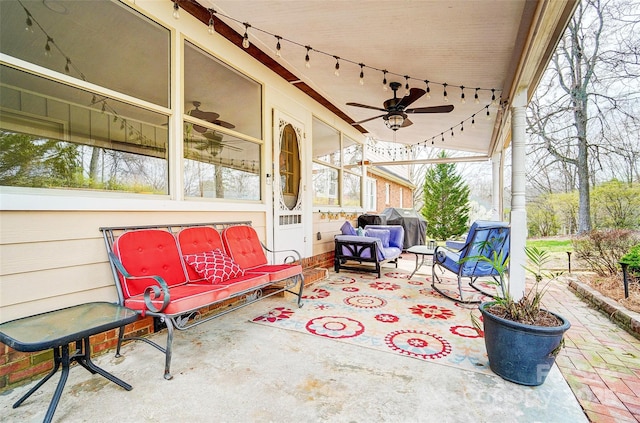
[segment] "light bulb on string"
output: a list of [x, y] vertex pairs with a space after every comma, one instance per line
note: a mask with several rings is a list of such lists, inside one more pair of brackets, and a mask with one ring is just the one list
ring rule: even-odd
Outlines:
[[306, 46], [305, 65], [306, 68], [310, 68], [311, 66], [310, 62], [310, 58], [309, 53], [312, 48], [310, 46]]
[[384, 91], [388, 91], [388, 82], [386, 76], [386, 75], [388, 71], [387, 70], [383, 70], [383, 80], [382, 84], [383, 88]]
[[246, 49], [249, 48], [250, 45], [248, 33], [248, 29], [251, 25], [247, 23], [244, 23], [245, 27], [245, 32], [244, 34], [242, 43], [242, 47]]
[[486, 119], [489, 120], [491, 119], [489, 107], [489, 105], [487, 105], [486, 108]]
[[460, 130], [461, 134], [464, 130], [464, 126], [463, 125], [464, 123], [463, 120], [460, 124], [461, 128]]
[[474, 99], [475, 104], [479, 104], [479, 97], [478, 92], [480, 88], [476, 88], [475, 90]]
[[444, 136], [444, 132], [442, 132], [441, 135], [441, 141], [444, 142], [445, 141]]
[[446, 83], [444, 83], [443, 86], [443, 100], [446, 102], [448, 102], [447, 88], [448, 84]]
[[49, 57], [51, 53], [51, 46], [50, 44], [54, 42], [52, 38], [48, 36], [47, 35], [47, 40], [45, 46], [45, 56]]
[[464, 91], [465, 86], [460, 86], [461, 92], [461, 97], [460, 102], [463, 104], [467, 103], [466, 102]]
[[472, 128], [475, 128], [475, 114], [473, 114], [472, 117]]
[[213, 15], [215, 13], [214, 9], [209, 9], [210, 17], [208, 25], [208, 33], [212, 36], [215, 32], [214, 22]]
[[282, 37], [281, 37], [277, 35], [274, 37], [277, 39], [276, 50], [276, 55], [277, 57], [281, 57], [281, 45], [280, 41]]
[[70, 71], [70, 66], [71, 62], [70, 58], [67, 57], [66, 60], [65, 68], [64, 68], [66, 73], [69, 73]]
[[340, 76], [339, 68], [340, 70], [339, 58], [338, 56], [334, 56], [334, 57], [336, 60], [334, 75], [337, 77]]
[[180, 17], [179, 8], [177, 0], [175, 0], [173, 6], [173, 11], [172, 15], [174, 19], [179, 19]]
[[410, 93], [409, 78], [409, 76], [407, 75], [404, 76], [406, 82], [405, 87], [405, 96], [408, 96]]
[[496, 102], [495, 89], [491, 89], [492, 93], [491, 105], [496, 105]]
[[359, 81], [360, 85], [364, 85], [364, 74], [363, 70], [365, 65], [362, 63], [360, 63], [359, 66], [360, 66], [360, 70]]
[[451, 133], [451, 138], [454, 138], [455, 134], [454, 136], [453, 126], [451, 129], [450, 127]]
[[426, 83], [426, 99], [430, 99], [431, 98], [430, 91], [429, 80], [425, 80], [424, 82]]
[[28, 32], [33, 32], [33, 21], [32, 21], [30, 13], [25, 9], [26, 13], [27, 13], [26, 24], [25, 30]]

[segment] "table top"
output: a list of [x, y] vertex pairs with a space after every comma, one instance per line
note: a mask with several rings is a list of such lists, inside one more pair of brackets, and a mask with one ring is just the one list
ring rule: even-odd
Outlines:
[[429, 247], [425, 245], [415, 245], [406, 250], [407, 252], [415, 254], [424, 255], [433, 255], [434, 253], [434, 249]]
[[17, 351], [32, 352], [58, 347], [81, 339], [131, 323], [137, 320], [138, 314], [134, 311], [116, 304], [105, 302], [92, 302], [30, 316], [10, 321], [0, 324], [0, 341]]

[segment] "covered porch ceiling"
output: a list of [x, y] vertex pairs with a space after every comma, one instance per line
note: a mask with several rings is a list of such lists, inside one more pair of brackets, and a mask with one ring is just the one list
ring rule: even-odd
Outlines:
[[[575, 0], [468, 0], [370, 1], [194, 0], [178, 0], [179, 6], [207, 25], [214, 9], [215, 30], [240, 47], [246, 28], [252, 46], [244, 50], [350, 123], [384, 115], [384, 111], [346, 105], [350, 102], [381, 108], [385, 100], [393, 98], [392, 89], [383, 90], [384, 69], [387, 82], [399, 82], [398, 98], [405, 95], [405, 85], [426, 90], [429, 80], [430, 96], [422, 95], [408, 108], [453, 105], [454, 111], [447, 113], [408, 114], [413, 124], [393, 131], [386, 126], [382, 116], [355, 126], [362, 132], [377, 140], [471, 152], [474, 156], [489, 157], [510, 140], [509, 103], [519, 88], [528, 87], [531, 96], [576, 5]], [[281, 37], [281, 57], [276, 54], [277, 36]], [[336, 60], [340, 64], [339, 77], [335, 75]], [[304, 66], [308, 51], [310, 67]], [[364, 84], [360, 84], [360, 71], [364, 74]], [[493, 89], [497, 100], [492, 103]], [[464, 91], [465, 103], [460, 101]], [[443, 97], [446, 88], [448, 101]]]

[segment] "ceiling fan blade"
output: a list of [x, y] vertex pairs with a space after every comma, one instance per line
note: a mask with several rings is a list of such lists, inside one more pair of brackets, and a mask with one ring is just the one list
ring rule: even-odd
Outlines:
[[217, 113], [213, 112], [208, 112], [197, 109], [195, 109], [190, 112], [191, 117], [192, 116], [209, 122], [212, 122], [220, 117], [221, 116]]
[[221, 126], [228, 129], [232, 129], [235, 128], [235, 125], [225, 121], [216, 120], [216, 121], [211, 122], [217, 125]]
[[207, 128], [202, 126], [196, 125], [194, 123], [193, 128], [194, 130], [200, 133], [204, 133], [209, 129]]
[[405, 107], [405, 108], [418, 99], [423, 96], [426, 92], [425, 90], [418, 88], [411, 88], [409, 94], [403, 97], [397, 105], [399, 108], [400, 106]]
[[414, 123], [410, 120], [411, 119], [405, 118], [403, 124], [402, 123], [401, 127], [406, 127], [411, 125]]
[[367, 119], [352, 123], [351, 125], [357, 125], [373, 120], [381, 117], [386, 116], [386, 114], [382, 114], [382, 115], [375, 116]]
[[409, 109], [404, 110], [405, 113], [446, 113], [450, 112], [454, 109], [454, 105], [443, 105], [439, 106], [424, 107]]
[[364, 108], [386, 112], [387, 110], [382, 108], [371, 106], [361, 104], [357, 103], [349, 102], [350, 103], [346, 103], [346, 105]]

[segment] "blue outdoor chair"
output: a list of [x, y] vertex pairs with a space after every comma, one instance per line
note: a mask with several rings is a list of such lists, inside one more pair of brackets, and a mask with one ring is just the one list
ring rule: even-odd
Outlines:
[[[479, 300], [469, 300], [465, 301], [463, 297], [462, 278], [470, 278], [469, 286], [481, 293], [488, 296], [492, 295], [473, 285], [479, 277], [492, 277], [499, 285], [499, 289], [505, 290], [497, 278], [498, 273], [490, 263], [478, 258], [482, 256], [493, 259], [495, 250], [503, 266], [509, 258], [510, 228], [508, 222], [486, 221], [477, 221], [472, 224], [463, 247], [457, 251], [445, 247], [439, 246], [435, 249], [432, 267], [432, 287], [443, 296], [452, 300], [465, 303], [479, 303]], [[436, 273], [436, 266], [457, 274], [459, 298], [454, 297], [438, 287], [435, 283], [442, 284], [442, 280]]]

